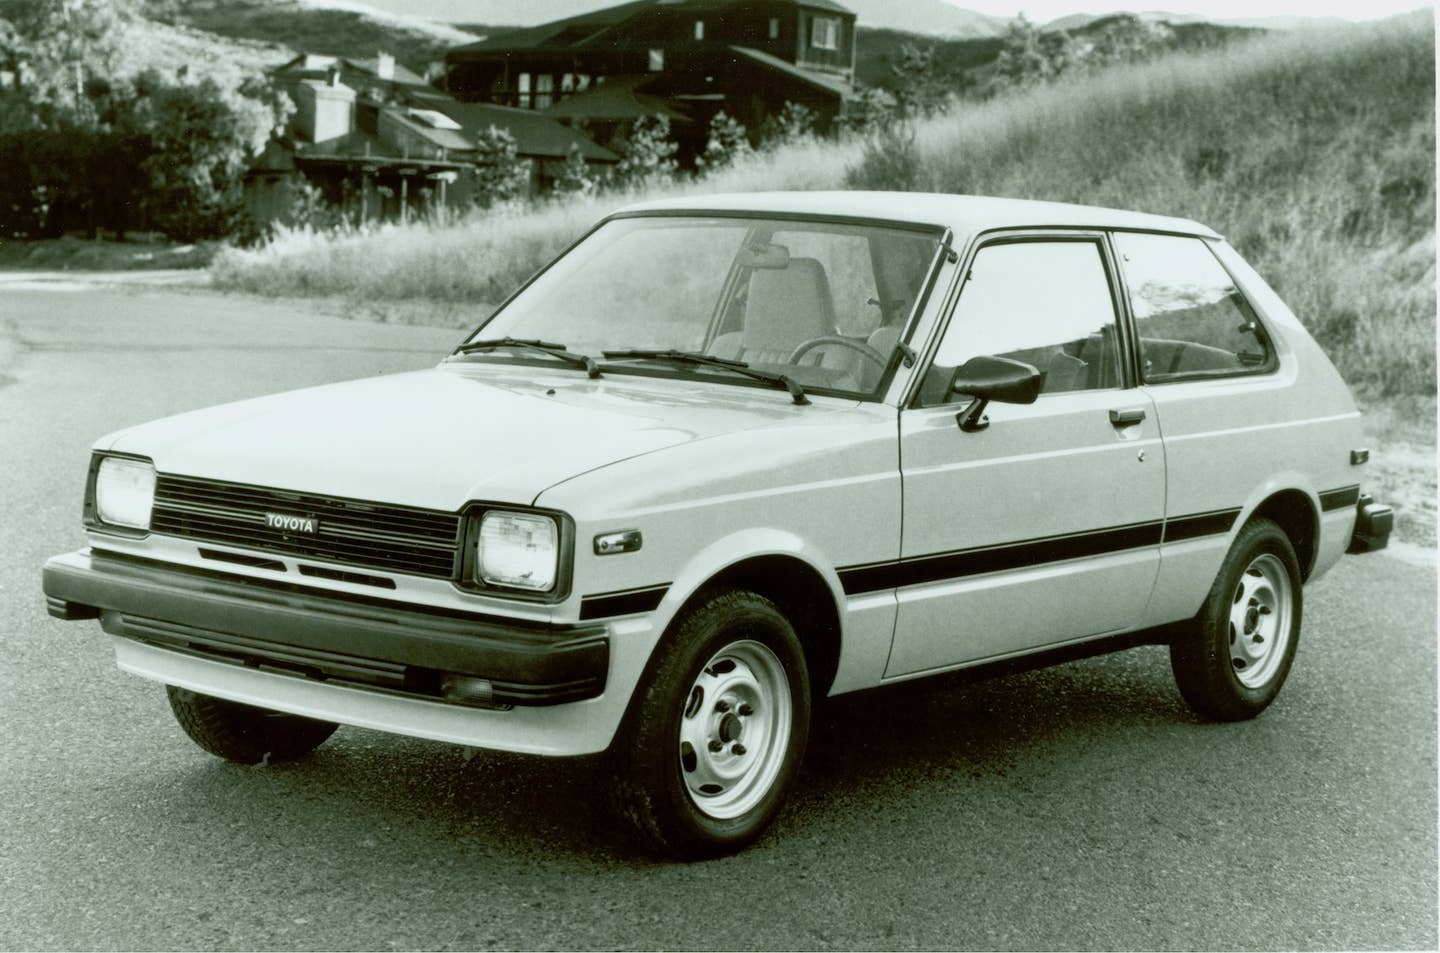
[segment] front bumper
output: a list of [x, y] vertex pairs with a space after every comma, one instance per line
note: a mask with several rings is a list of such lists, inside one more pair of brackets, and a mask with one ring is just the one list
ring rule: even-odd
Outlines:
[[594, 698], [604, 693], [610, 658], [607, 630], [603, 625], [543, 625], [383, 599], [351, 597], [320, 589], [261, 581], [102, 551], [86, 550], [52, 558], [44, 566], [43, 583], [50, 615], [63, 619], [99, 618], [106, 632], [160, 649], [250, 669], [427, 701], [488, 708], [555, 705]]
[[1360, 496], [1356, 506], [1356, 517], [1351, 540], [1346, 552], [1353, 554], [1372, 552], [1386, 548], [1393, 526], [1393, 512], [1391, 507], [1376, 503], [1368, 493]]

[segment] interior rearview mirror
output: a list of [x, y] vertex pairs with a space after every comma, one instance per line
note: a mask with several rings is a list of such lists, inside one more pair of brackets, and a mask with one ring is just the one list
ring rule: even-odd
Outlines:
[[738, 264], [742, 267], [761, 270], [782, 270], [788, 267], [790, 256], [788, 248], [782, 245], [757, 241], [753, 242], [742, 249], [738, 256]]
[[970, 405], [957, 416], [957, 423], [966, 432], [982, 431], [989, 424], [982, 414], [991, 400], [1004, 403], [1031, 404], [1037, 399], [1044, 382], [1044, 373], [1030, 364], [1007, 358], [987, 355], [974, 357], [956, 369], [951, 381], [951, 392], [975, 398]]

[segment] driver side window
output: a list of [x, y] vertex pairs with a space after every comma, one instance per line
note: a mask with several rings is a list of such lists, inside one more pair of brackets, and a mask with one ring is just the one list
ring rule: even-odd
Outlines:
[[982, 247], [975, 255], [958, 303], [922, 387], [921, 403], [926, 406], [968, 400], [966, 396], [946, 393], [954, 370], [971, 358], [983, 355], [1005, 357], [1032, 365], [1045, 374], [1041, 394], [1120, 387], [1115, 306], [1101, 248], [1095, 239], [1003, 242]]

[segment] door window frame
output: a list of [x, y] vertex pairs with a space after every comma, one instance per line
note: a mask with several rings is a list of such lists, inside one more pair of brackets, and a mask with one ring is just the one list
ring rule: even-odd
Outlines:
[[[942, 316], [931, 332], [900, 402], [901, 408], [911, 410], [938, 410], [954, 414], [956, 404], [925, 405], [920, 402], [921, 386], [932, 365], [940, 346], [963, 301], [963, 293], [976, 258], [983, 249], [998, 245], [1064, 242], [1087, 242], [1096, 245], [1105, 272], [1115, 321], [1119, 382], [1115, 390], [1127, 390], [1139, 386], [1139, 371], [1126, 291], [1120, 280], [1118, 262], [1108, 229], [1083, 228], [1034, 228], [998, 229], [982, 232], [973, 239], [963, 256], [952, 287], [947, 294]], [[1036, 400], [1043, 400], [1092, 392], [1091, 390], [1042, 393]]]
[[[1114, 267], [1114, 274], [1120, 290], [1120, 302], [1130, 337], [1128, 364], [1132, 365], [1135, 380], [1148, 388], [1195, 382], [1268, 376], [1278, 373], [1281, 367], [1277, 336], [1262, 313], [1250, 300], [1241, 283], [1213, 247], [1214, 240], [1200, 235], [1138, 228], [1111, 228], [1106, 231], [1106, 241]], [[1256, 328], [1256, 336], [1266, 348], [1268, 362], [1252, 369], [1220, 369], [1190, 372], [1176, 376], [1167, 375], [1157, 380], [1148, 380], [1143, 371], [1143, 355], [1139, 339], [1139, 321], [1135, 318], [1124, 268], [1123, 257], [1115, 241], [1116, 235], [1132, 235], [1189, 239], [1197, 243], [1211, 256], [1230, 281], [1236, 295]]]

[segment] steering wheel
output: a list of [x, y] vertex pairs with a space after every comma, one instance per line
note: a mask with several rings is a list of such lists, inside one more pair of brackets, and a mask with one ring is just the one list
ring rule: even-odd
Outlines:
[[803, 355], [818, 346], [834, 344], [853, 350], [874, 363], [884, 372], [889, 360], [877, 350], [865, 342], [837, 335], [826, 335], [807, 340], [799, 344], [790, 355], [789, 363], [797, 364]]

